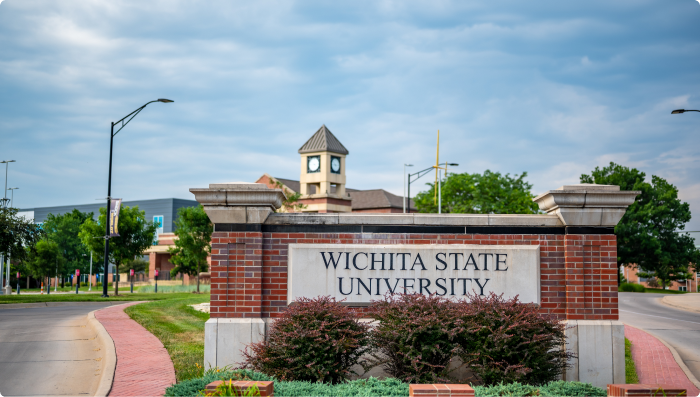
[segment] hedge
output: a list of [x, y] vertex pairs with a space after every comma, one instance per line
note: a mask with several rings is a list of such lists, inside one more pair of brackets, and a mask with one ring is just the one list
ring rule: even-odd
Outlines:
[[[250, 380], [263, 381], [270, 380], [275, 381], [274, 388], [274, 393], [276, 397], [322, 396], [408, 396], [410, 385], [393, 378], [381, 380], [374, 378], [355, 380], [337, 384], [317, 383], [298, 381], [279, 381], [267, 375], [248, 370], [222, 371], [217, 372], [210, 370], [201, 378], [187, 380], [167, 388], [165, 396], [177, 397], [182, 396], [197, 396], [203, 391], [207, 384], [217, 380]], [[541, 386], [535, 386], [518, 383], [502, 384], [490, 386], [474, 386], [476, 396], [480, 397], [499, 396], [607, 396], [606, 390], [586, 383], [559, 381], [554, 381]]]

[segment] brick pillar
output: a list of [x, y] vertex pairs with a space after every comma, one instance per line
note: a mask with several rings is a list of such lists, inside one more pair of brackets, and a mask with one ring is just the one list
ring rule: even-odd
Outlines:
[[564, 375], [564, 380], [588, 382], [600, 388], [613, 383], [625, 383], [624, 360], [624, 325], [618, 320], [617, 279], [617, 250], [614, 228], [640, 191], [620, 191], [619, 186], [607, 185], [582, 184], [565, 186], [540, 195], [534, 199], [547, 214], [556, 214], [566, 227], [564, 239], [565, 299], [567, 330], [566, 348], [577, 355]]
[[211, 270], [211, 293], [210, 318], [205, 325], [205, 345], [204, 364], [206, 368], [231, 365], [235, 366], [242, 362], [244, 358], [241, 352], [248, 344], [261, 341], [265, 336], [265, 323], [262, 317], [263, 247], [262, 226], [268, 215], [281, 206], [285, 196], [281, 190], [268, 188], [265, 184], [249, 183], [230, 183], [228, 184], [210, 184], [209, 189], [189, 189], [201, 204], [214, 225], [212, 237]]

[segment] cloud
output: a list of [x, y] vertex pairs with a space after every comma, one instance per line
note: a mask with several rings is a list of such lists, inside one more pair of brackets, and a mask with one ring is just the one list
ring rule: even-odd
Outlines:
[[[192, 198], [187, 188], [218, 181], [255, 180], [263, 173], [295, 179], [299, 177], [299, 148], [324, 122], [348, 148], [348, 186], [356, 188], [384, 188], [398, 194], [403, 192], [402, 163], [411, 162], [420, 170], [435, 162], [435, 132], [441, 130], [441, 158], [461, 164], [455, 171], [518, 173], [527, 171], [536, 193], [578, 181], [579, 175], [613, 161], [670, 179], [691, 204], [691, 209], [700, 211], [698, 154], [700, 126], [693, 114], [671, 116], [670, 109], [698, 107], [699, 10], [686, 2], [669, 4], [661, 0], [595, 0], [582, 4], [550, 1], [534, 4], [508, 0], [502, 3], [403, 1], [332, 3], [317, 1], [261, 1], [253, 3], [124, 0], [113, 2], [87, 0], [80, 3], [25, 0], [3, 3], [0, 24], [0, 156], [17, 156], [9, 181], [21, 186], [15, 201], [26, 207], [90, 202], [105, 195], [110, 124], [147, 101], [159, 97], [175, 99], [175, 104], [151, 104], [115, 138], [113, 190], [127, 199], [173, 197]], [[429, 179], [425, 176], [412, 189], [413, 193]]]

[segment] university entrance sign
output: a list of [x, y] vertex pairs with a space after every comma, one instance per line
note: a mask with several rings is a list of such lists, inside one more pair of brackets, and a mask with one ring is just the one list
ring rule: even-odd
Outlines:
[[404, 293], [435, 294], [454, 299], [464, 298], [468, 294], [487, 295], [492, 292], [508, 298], [518, 296], [521, 302], [540, 304], [540, 279], [539, 246], [521, 245], [422, 245], [326, 244], [290, 244], [288, 264], [288, 305], [299, 298], [329, 295], [348, 304], [364, 305], [381, 298], [385, 293]]
[[362, 307], [390, 292], [433, 294], [460, 300], [467, 292], [486, 295], [492, 292], [538, 305], [541, 315], [555, 317], [566, 323], [566, 349], [575, 354], [563, 379], [587, 382], [603, 387], [612, 383], [624, 383], [624, 325], [619, 321], [617, 287], [617, 245], [614, 228], [639, 192], [620, 191], [618, 186], [596, 185], [573, 185], [546, 192], [534, 199], [545, 213], [528, 215], [490, 214], [453, 214], [273, 213], [283, 204], [284, 192], [259, 184], [211, 184], [209, 188], [191, 189], [214, 225], [211, 250], [211, 318], [205, 323], [205, 367], [237, 365], [245, 358], [241, 352], [248, 344], [262, 341], [275, 320], [297, 299], [329, 295], [364, 313]]

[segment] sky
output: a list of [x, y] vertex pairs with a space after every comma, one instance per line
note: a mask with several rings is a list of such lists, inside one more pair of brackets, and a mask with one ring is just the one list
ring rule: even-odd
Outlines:
[[[481, 1], [329, 1], [119, 0], [105, 1], [5, 0], [0, 3], [0, 160], [15, 159], [9, 166], [8, 187], [15, 187], [15, 207], [23, 208], [90, 203], [106, 198], [110, 125], [150, 100], [169, 97], [175, 103], [152, 103], [114, 138], [112, 195], [128, 201], [171, 197], [193, 199], [189, 188], [230, 181], [254, 181], [263, 174], [299, 180], [300, 160], [297, 150], [324, 123], [349, 150], [346, 186], [358, 189], [382, 188], [399, 195], [403, 192], [403, 163], [414, 163], [414, 172], [435, 163], [436, 131], [441, 130], [441, 161], [460, 163], [455, 172], [527, 173], [535, 194], [578, 182], [580, 175], [612, 161], [671, 181], [696, 215], [686, 230], [700, 230], [700, 113], [670, 114], [674, 108], [700, 109], [700, 5], [697, 0]], [[428, 175], [412, 186], [412, 193], [425, 189]]]

